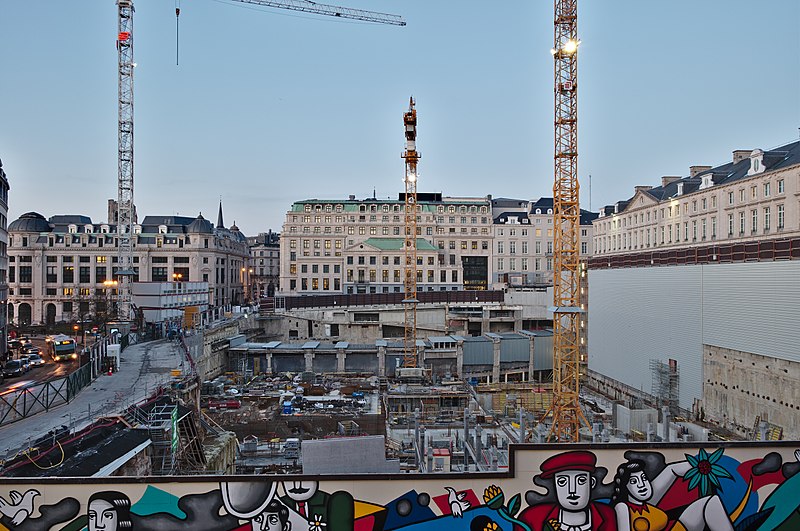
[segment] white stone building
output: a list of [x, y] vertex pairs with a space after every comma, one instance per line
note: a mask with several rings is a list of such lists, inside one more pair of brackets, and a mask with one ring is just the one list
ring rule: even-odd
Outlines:
[[7, 350], [7, 344], [5, 338], [7, 338], [8, 292], [8, 229], [7, 225], [9, 185], [6, 174], [2, 167], [2, 161], [0, 161], [0, 340], [0, 359], [5, 359]]
[[[404, 264], [403, 240], [404, 222], [404, 198], [402, 193], [398, 200], [370, 198], [357, 201], [353, 195], [347, 200], [322, 200], [312, 199], [295, 202], [286, 216], [280, 243], [280, 295], [403, 292]], [[420, 193], [418, 197], [417, 243], [418, 257], [418, 291], [431, 291], [471, 289], [488, 289], [493, 274], [491, 261], [492, 219], [490, 197], [462, 198]]]
[[[47, 219], [35, 212], [28, 212], [9, 225], [9, 319], [19, 324], [49, 324], [82, 320], [98, 320], [106, 311], [115, 288], [103, 283], [117, 279], [117, 249], [116, 226], [108, 223], [94, 223], [89, 217], [74, 215], [56, 215]], [[223, 309], [243, 303], [243, 284], [241, 271], [249, 257], [246, 239], [238, 230], [223, 228], [221, 204], [216, 227], [200, 215], [196, 218], [173, 216], [146, 216], [142, 222], [134, 225], [133, 281], [164, 283], [175, 280], [208, 283], [208, 303], [212, 308]]]

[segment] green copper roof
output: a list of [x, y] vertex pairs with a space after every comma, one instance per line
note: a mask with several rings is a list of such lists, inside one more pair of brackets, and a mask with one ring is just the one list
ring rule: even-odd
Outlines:
[[[378, 248], [383, 251], [399, 251], [404, 249], [404, 238], [369, 238], [362, 243]], [[438, 250], [433, 245], [423, 238], [417, 238], [417, 251], [423, 251]]]

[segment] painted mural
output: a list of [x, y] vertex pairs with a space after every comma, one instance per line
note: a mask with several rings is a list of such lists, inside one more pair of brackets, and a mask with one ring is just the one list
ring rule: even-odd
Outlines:
[[651, 447], [525, 446], [512, 449], [512, 468], [508, 474], [474, 474], [312, 477], [258, 476], [121, 479], [117, 482], [67, 479], [9, 480], [0, 482], [0, 530], [87, 531], [147, 530], [262, 531], [689, 531], [800, 530], [800, 449], [789, 446], [752, 446], [730, 445], [722, 447]]

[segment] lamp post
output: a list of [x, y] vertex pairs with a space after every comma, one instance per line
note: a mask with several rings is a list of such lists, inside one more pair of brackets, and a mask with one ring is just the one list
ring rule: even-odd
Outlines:
[[108, 325], [110, 309], [111, 301], [113, 298], [114, 292], [117, 288], [119, 283], [117, 280], [106, 279], [103, 283], [105, 288], [106, 300], [106, 309], [104, 319], [104, 333], [107, 334], [108, 332], [107, 325]]

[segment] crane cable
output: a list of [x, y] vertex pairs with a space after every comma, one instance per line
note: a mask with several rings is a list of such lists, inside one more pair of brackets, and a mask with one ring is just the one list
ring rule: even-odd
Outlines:
[[175, 0], [176, 27], [176, 67], [179, 63], [179, 26], [180, 4], [180, 0]]

